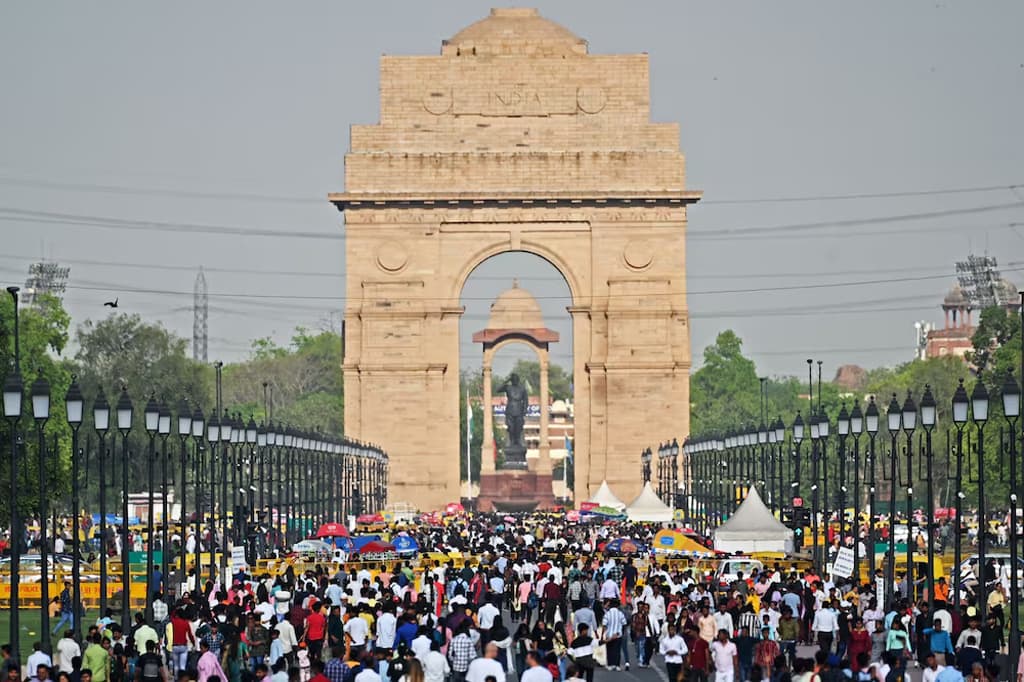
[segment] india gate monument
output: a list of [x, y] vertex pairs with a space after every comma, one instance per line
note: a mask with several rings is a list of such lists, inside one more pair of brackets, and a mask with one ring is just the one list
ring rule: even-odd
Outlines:
[[[575, 501], [586, 501], [605, 480], [620, 499], [631, 500], [642, 489], [640, 451], [652, 443], [689, 433], [690, 334], [686, 292], [685, 236], [688, 204], [698, 201], [701, 193], [687, 190], [677, 123], [651, 123], [648, 55], [591, 54], [586, 41], [531, 9], [499, 9], [442, 41], [439, 56], [382, 56], [380, 68], [380, 122], [352, 127], [343, 191], [329, 196], [346, 220], [346, 342], [343, 368], [346, 436], [382, 445], [391, 458], [390, 501], [405, 501], [427, 511], [460, 499], [460, 302], [467, 277], [484, 261], [503, 252], [523, 251], [544, 258], [562, 273], [570, 291], [575, 419]], [[543, 453], [535, 467], [550, 479], [550, 466]], [[495, 386], [505, 394], [521, 397], [516, 386]]]

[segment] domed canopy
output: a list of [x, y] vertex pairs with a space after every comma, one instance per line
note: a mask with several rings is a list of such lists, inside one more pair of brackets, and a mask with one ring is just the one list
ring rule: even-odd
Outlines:
[[571, 54], [587, 54], [587, 42], [564, 27], [540, 16], [535, 8], [494, 8], [488, 17], [478, 21], [463, 29], [442, 44], [442, 54], [461, 56], [532, 54], [559, 56]]
[[501, 294], [492, 305], [487, 328], [474, 334], [473, 341], [481, 343], [496, 343], [506, 336], [511, 335], [530, 338], [534, 343], [543, 344], [559, 341], [559, 334], [553, 330], [546, 328], [540, 307], [535, 298], [526, 290], [519, 288], [518, 280], [513, 280], [513, 286]]
[[534, 297], [524, 289], [519, 288], [517, 279], [512, 287], [501, 294], [491, 306], [491, 310], [488, 327], [492, 329], [513, 329], [520, 328], [535, 329], [544, 327], [543, 316], [539, 305]]
[[1000, 279], [996, 285], [998, 289], [997, 295], [1000, 301], [1005, 305], [1016, 307], [1020, 305], [1019, 293], [1016, 285], [1008, 279]]
[[956, 283], [943, 300], [943, 306], [952, 308], [961, 307], [967, 305], [968, 301], [960, 285]]

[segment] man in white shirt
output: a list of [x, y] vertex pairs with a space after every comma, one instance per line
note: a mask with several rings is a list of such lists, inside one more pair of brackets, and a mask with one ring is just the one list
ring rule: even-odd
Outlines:
[[81, 649], [77, 642], [73, 639], [74, 634], [72, 630], [67, 630], [64, 635], [56, 644], [55, 651], [57, 658], [59, 672], [72, 673], [74, 669], [72, 659], [81, 655]]
[[35, 642], [33, 645], [33, 653], [27, 658], [27, 670], [34, 674], [40, 664], [52, 668], [52, 661], [50, 656], [42, 650], [41, 642]]
[[492, 603], [488, 601], [481, 606], [478, 612], [478, 621], [480, 630], [490, 630], [494, 623], [495, 618], [500, 616], [500, 610]]
[[720, 629], [717, 639], [711, 643], [710, 651], [715, 668], [715, 682], [734, 682], [738, 661], [738, 652], [734, 643], [730, 641], [728, 633]]
[[820, 650], [830, 652], [835, 634], [838, 630], [838, 620], [836, 615], [831, 606], [831, 602], [827, 601], [822, 602], [822, 607], [815, 613], [811, 628], [816, 635]]
[[275, 625], [275, 629], [279, 632], [279, 641], [284, 655], [290, 659], [292, 653], [298, 645], [296, 634], [294, 627], [288, 619], [285, 618]]
[[365, 619], [354, 614], [345, 624], [344, 631], [348, 638], [351, 648], [356, 649], [362, 649], [366, 644], [366, 640], [369, 633], [369, 627]]
[[[538, 652], [532, 650], [527, 653], [526, 661], [528, 666], [522, 673], [519, 678], [520, 682], [553, 682], [553, 678], [551, 674], [543, 664]], [[499, 682], [505, 678], [499, 677]]]
[[730, 637], [734, 635], [736, 630], [731, 613], [727, 611], [727, 606], [725, 602], [719, 603], [719, 610], [713, 615], [717, 629], [727, 631]]
[[684, 639], [678, 635], [675, 624], [669, 623], [666, 635], [662, 637], [659, 646], [659, 650], [665, 660], [669, 681], [678, 680], [685, 657], [689, 652]]
[[428, 631], [425, 627], [421, 627], [417, 636], [411, 641], [410, 648], [413, 654], [422, 664], [431, 650], [432, 640], [428, 635]]
[[397, 619], [393, 612], [393, 609], [389, 607], [378, 618], [376, 624], [377, 633], [376, 648], [388, 650], [394, 648], [395, 639], [397, 627]]
[[422, 661], [422, 665], [424, 672], [424, 682], [444, 682], [451, 671], [450, 665], [446, 657], [440, 651], [440, 645], [436, 642], [432, 641], [430, 651]]
[[326, 589], [325, 594], [326, 597], [330, 602], [332, 606], [342, 606], [342, 598], [344, 591], [341, 585], [337, 582], [332, 581]]
[[473, 660], [470, 664], [465, 677], [466, 682], [484, 682], [488, 676], [492, 676], [499, 682], [504, 682], [506, 676], [501, 664], [497, 661], [498, 649], [497, 645], [493, 643], [489, 643], [485, 648], [484, 656]]
[[617, 583], [609, 577], [602, 583], [599, 596], [602, 600], [611, 599], [618, 600], [620, 595]]
[[938, 665], [935, 654], [930, 652], [926, 658], [926, 666], [923, 670], [922, 675], [922, 682], [935, 682], [937, 676], [945, 669], [945, 665]]

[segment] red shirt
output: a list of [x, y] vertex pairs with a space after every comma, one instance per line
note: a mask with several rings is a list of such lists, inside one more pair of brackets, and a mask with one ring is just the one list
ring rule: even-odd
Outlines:
[[190, 623], [186, 620], [177, 616], [171, 616], [172, 634], [172, 646], [182, 646], [186, 645], [190, 642], [195, 643], [195, 639], [191, 629]]
[[691, 646], [689, 657], [689, 664], [691, 668], [699, 670], [706, 670], [708, 666], [709, 646], [704, 639], [697, 637]]
[[310, 682], [330, 682], [329, 678], [323, 673], [319, 673], [311, 678]]
[[326, 626], [326, 618], [319, 612], [313, 612], [306, 619], [306, 624], [307, 628], [306, 635], [307, 639], [315, 641], [324, 639]]

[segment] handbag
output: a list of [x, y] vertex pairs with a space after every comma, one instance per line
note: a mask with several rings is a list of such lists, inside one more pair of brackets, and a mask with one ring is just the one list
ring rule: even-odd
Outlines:
[[593, 654], [594, 662], [598, 665], [604, 667], [607, 665], [607, 644], [601, 643], [595, 647]]

